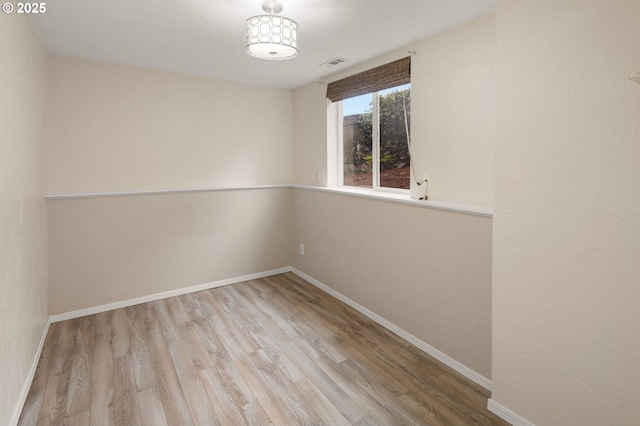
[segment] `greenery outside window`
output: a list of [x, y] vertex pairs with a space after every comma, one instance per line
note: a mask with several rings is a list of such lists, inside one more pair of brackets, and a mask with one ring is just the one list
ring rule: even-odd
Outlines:
[[339, 149], [339, 166], [340, 186], [350, 186], [368, 188], [379, 190], [410, 190], [410, 158], [409, 145], [410, 123], [410, 83], [378, 91], [342, 100], [339, 110]]
[[337, 141], [335, 153], [337, 160], [337, 186], [350, 186], [395, 192], [408, 193], [411, 179], [410, 140], [410, 123], [411, 89], [410, 70], [411, 58], [407, 57], [350, 76], [330, 83], [327, 88], [327, 97], [333, 104], [336, 112], [335, 125]]

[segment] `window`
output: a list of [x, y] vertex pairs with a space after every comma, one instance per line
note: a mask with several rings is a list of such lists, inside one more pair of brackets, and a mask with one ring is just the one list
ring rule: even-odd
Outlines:
[[342, 159], [339, 163], [341, 167], [342, 185], [378, 189], [399, 189], [408, 190], [410, 186], [410, 155], [409, 148], [410, 108], [410, 84], [403, 85], [342, 100], [342, 112], [339, 118], [342, 122], [339, 126], [342, 130], [342, 136], [339, 140]]
[[338, 185], [368, 188], [375, 190], [406, 192], [410, 187], [411, 174], [410, 161], [410, 57], [328, 84], [327, 97], [337, 105], [337, 129]]

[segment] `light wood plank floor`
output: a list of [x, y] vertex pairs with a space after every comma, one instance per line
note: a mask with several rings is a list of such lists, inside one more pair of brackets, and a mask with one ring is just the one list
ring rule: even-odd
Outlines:
[[293, 274], [280, 275], [158, 301], [52, 324], [39, 363], [20, 421], [19, 425], [299, 425], [314, 424], [351, 425], [507, 425], [485, 409], [489, 393], [465, 379], [397, 336]]

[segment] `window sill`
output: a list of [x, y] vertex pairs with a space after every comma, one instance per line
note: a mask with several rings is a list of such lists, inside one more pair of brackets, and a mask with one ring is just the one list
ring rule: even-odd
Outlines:
[[144, 191], [122, 192], [92, 193], [47, 195], [46, 200], [57, 200], [110, 197], [138, 196], [204, 192], [237, 191], [246, 190], [257, 190], [290, 188], [331, 193], [354, 197], [414, 206], [480, 216], [492, 218], [493, 214], [492, 208], [481, 206], [473, 206], [446, 202], [426, 201], [411, 199], [409, 195], [374, 191], [362, 189], [340, 187], [332, 188], [302, 185], [286, 185], [243, 186], [188, 189], [179, 189]]
[[355, 197], [408, 205], [467, 214], [492, 218], [493, 214], [492, 208], [483, 206], [475, 206], [446, 202], [417, 200], [409, 198], [409, 195], [381, 192], [362, 189], [339, 187], [321, 187], [302, 185], [291, 185], [295, 189], [332, 193]]

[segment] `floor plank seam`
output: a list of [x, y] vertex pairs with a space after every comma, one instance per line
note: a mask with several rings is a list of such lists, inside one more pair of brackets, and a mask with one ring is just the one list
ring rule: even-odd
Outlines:
[[506, 425], [503, 421], [486, 409], [488, 392], [431, 356], [351, 307], [290, 271], [274, 276], [256, 278], [230, 286], [204, 290], [54, 323], [46, 336], [19, 425], [71, 424], [198, 425], [231, 424], [266, 425], [328, 424], [363, 425], [427, 424], [438, 425]]

